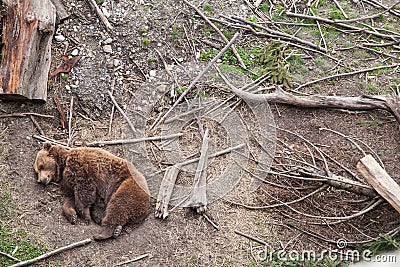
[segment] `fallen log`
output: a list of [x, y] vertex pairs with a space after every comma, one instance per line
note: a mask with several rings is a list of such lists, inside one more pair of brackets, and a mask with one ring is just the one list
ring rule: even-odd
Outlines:
[[6, 100], [21, 100], [46, 101], [47, 95], [47, 82], [51, 59], [51, 43], [53, 34], [55, 29], [56, 13], [55, 7], [50, 0], [18, 0], [14, 1], [2, 0], [2, 7], [5, 11], [2, 20], [2, 43], [3, 47], [1, 53], [2, 56], [0, 68], [0, 98]]
[[356, 96], [352, 97], [338, 96], [310, 95], [302, 96], [304, 95], [296, 95], [288, 92], [278, 87], [273, 93], [259, 94], [251, 93], [235, 87], [226, 78], [216, 66], [218, 73], [234, 94], [246, 101], [253, 102], [266, 102], [292, 105], [300, 107], [315, 108], [327, 108], [353, 110], [371, 110], [378, 109], [385, 110], [392, 114], [400, 125], [400, 93], [398, 90], [389, 95]]
[[359, 171], [372, 187], [400, 213], [400, 187], [378, 163], [371, 155], [368, 155], [359, 160], [357, 167]]

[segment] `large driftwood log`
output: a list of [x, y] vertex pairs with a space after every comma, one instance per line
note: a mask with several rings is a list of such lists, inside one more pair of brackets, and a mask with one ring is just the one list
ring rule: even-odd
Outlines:
[[287, 92], [280, 88], [278, 88], [275, 92], [263, 94], [254, 94], [237, 88], [231, 84], [218, 68], [216, 68], [219, 74], [234, 94], [246, 101], [255, 102], [267, 102], [292, 105], [300, 107], [317, 108], [348, 109], [346, 110], [368, 110], [381, 109], [390, 112], [395, 118], [400, 125], [400, 94], [399, 89], [390, 95], [362, 96], [353, 97], [335, 96], [313, 95], [309, 95], [305, 96], [297, 95]]
[[56, 13], [54, 6], [50, 0], [3, 0], [2, 5], [5, 12], [2, 21], [3, 25], [2, 38], [3, 47], [1, 52], [2, 56], [0, 70], [0, 98], [8, 100], [25, 100], [46, 101], [47, 95], [47, 82], [51, 59], [51, 42], [55, 27]]
[[395, 208], [400, 213], [400, 187], [379, 164], [371, 155], [367, 155], [360, 160], [357, 165], [357, 168], [363, 176], [374, 189]]

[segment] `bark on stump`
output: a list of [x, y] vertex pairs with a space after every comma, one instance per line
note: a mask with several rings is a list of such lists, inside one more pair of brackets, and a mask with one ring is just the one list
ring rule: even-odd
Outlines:
[[2, 0], [2, 42], [0, 73], [0, 98], [6, 100], [21, 100], [46, 101], [47, 95], [47, 83], [51, 60], [51, 47], [52, 37], [55, 29], [56, 13], [55, 7], [50, 0]]

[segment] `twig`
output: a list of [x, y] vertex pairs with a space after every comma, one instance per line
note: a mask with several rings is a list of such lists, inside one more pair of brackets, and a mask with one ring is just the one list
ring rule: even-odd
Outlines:
[[96, 141], [85, 144], [90, 147], [101, 147], [107, 145], [112, 145], [129, 144], [147, 141], [167, 140], [179, 137], [183, 135], [182, 133], [179, 133], [175, 134], [167, 135], [163, 136], [159, 136], [145, 137], [133, 139], [123, 139], [119, 140], [103, 141]]
[[312, 16], [301, 14], [289, 12], [287, 10], [286, 15], [289, 16], [296, 17], [300, 18], [317, 20], [325, 23], [342, 27], [348, 29], [361, 32], [383, 38], [386, 39], [395, 40], [400, 36], [392, 35], [388, 35], [373, 31], [368, 30], [347, 24], [338, 22], [328, 19], [316, 16]]
[[67, 120], [63, 109], [59, 100], [57, 97], [53, 96], [53, 99], [56, 105], [58, 111], [61, 117], [61, 125], [64, 130], [67, 123]]
[[339, 9], [345, 18], [348, 19], [348, 16], [345, 12], [342, 7], [337, 0], [333, 0], [333, 1], [335, 4]]
[[[186, 0], [183, 0], [183, 2], [184, 2], [192, 8], [209, 24], [221, 37], [224, 41], [225, 43], [229, 43], [229, 41], [226, 37], [216, 25], [206, 16], [202, 13], [200, 9], [199, 9], [195, 6]], [[237, 59], [240, 65], [243, 69], [247, 69], [247, 68], [239, 54], [236, 49], [234, 45], [231, 46], [232, 51]]]
[[109, 91], [107, 91], [113, 103], [117, 109], [122, 115], [125, 119], [129, 125], [132, 131], [135, 132], [136, 132], [136, 130], [134, 126], [128, 117], [122, 109], [118, 104], [115, 99], [111, 92]]
[[30, 115], [30, 118], [34, 125], [41, 135], [44, 135], [44, 133], [42, 129], [35, 118], [33, 117], [35, 116]]
[[144, 254], [135, 258], [134, 259], [119, 263], [118, 263], [113, 266], [119, 266], [124, 265], [129, 263], [138, 261], [145, 258], [149, 256], [149, 254]]
[[[244, 147], [247, 145], [243, 143], [236, 146], [225, 149], [217, 152], [213, 154], [209, 155], [209, 158], [213, 158], [230, 152]], [[178, 168], [194, 163], [198, 161], [199, 159], [200, 158], [195, 158], [179, 163], [175, 164]], [[153, 176], [167, 170], [168, 169], [163, 169], [159, 171], [151, 174], [148, 176]]]
[[108, 20], [105, 16], [102, 11], [98, 6], [95, 0], [87, 0], [92, 9], [96, 12], [108, 32], [112, 32], [113, 28], [109, 21]]
[[[111, 111], [109, 123], [108, 134], [109, 135], [111, 134], [113, 118], [115, 110], [115, 105], [113, 105]], [[114, 92], [115, 86], [115, 82], [116, 78], [114, 78], [111, 82], [111, 94], [115, 93]]]
[[17, 258], [16, 258], [9, 254], [5, 253], [1, 251], [0, 250], [0, 255], [7, 257], [10, 259], [15, 260], [13, 261], [21, 262], [21, 260], [20, 260]]
[[48, 252], [40, 256], [26, 261], [20, 262], [11, 266], [11, 267], [15, 267], [24, 266], [30, 265], [39, 261], [43, 259], [47, 258], [65, 251], [68, 250], [91, 243], [93, 241], [90, 239], [86, 239], [81, 241], [80, 241], [60, 248], [50, 252]]
[[159, 123], [163, 122], [166, 118], [172, 111], [184, 98], [194, 86], [203, 76], [226, 51], [233, 45], [236, 40], [240, 35], [239, 33], [235, 33], [230, 42], [219, 52], [197, 76], [175, 102], [172, 106], [161, 118], [158, 122], [158, 123], [153, 125], [153, 128], [157, 126]]
[[292, 35], [282, 32], [270, 29], [260, 24], [249, 21], [246, 20], [246, 19], [235, 16], [232, 16], [232, 19], [236, 20], [241, 22], [253, 26], [251, 27], [259, 28], [265, 30], [271, 34], [280, 36], [283, 39], [294, 41], [299, 43], [304, 44], [320, 51], [327, 52], [326, 49], [312, 43], [304, 40]]
[[265, 246], [268, 245], [265, 241], [262, 240], [247, 234], [241, 232], [237, 230], [233, 231], [237, 234], [247, 238], [260, 244]]
[[289, 202], [283, 203], [274, 204], [263, 206], [251, 206], [244, 204], [236, 202], [225, 200], [228, 202], [232, 204], [246, 208], [251, 210], [255, 210], [273, 208], [283, 206], [285, 206], [300, 202], [314, 195], [315, 194], [320, 192], [324, 190], [329, 186], [325, 184], [312, 192], [302, 197]]
[[208, 214], [204, 213], [202, 215], [213, 227], [217, 230], [219, 230], [219, 226], [212, 221], [207, 215]]
[[39, 140], [43, 142], [49, 142], [53, 144], [54, 145], [59, 145], [64, 147], [68, 149], [70, 149], [70, 147], [65, 143], [57, 141], [53, 139], [49, 138], [45, 136], [43, 136], [33, 135], [32, 137]]
[[0, 118], [17, 117], [18, 117], [35, 116], [47, 118], [53, 118], [55, 117], [51, 115], [47, 115], [35, 113], [12, 113], [10, 114], [4, 114], [0, 115]]
[[349, 76], [361, 73], [368, 72], [381, 69], [390, 68], [394, 68], [400, 66], [400, 64], [398, 63], [396, 64], [395, 64], [380, 66], [364, 69], [358, 70], [351, 72], [337, 74], [328, 76], [315, 80], [308, 82], [299, 86], [295, 89], [297, 91], [302, 88], [306, 86], [320, 82], [326, 80], [340, 77]]
[[73, 136], [72, 131], [72, 122], [73, 110], [74, 98], [75, 97], [71, 96], [71, 99], [69, 111], [68, 130], [68, 136], [67, 145], [69, 146], [71, 141], [72, 141]]

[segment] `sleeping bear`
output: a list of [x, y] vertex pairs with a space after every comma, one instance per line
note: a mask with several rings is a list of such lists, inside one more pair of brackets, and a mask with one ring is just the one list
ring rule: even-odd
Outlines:
[[92, 218], [97, 224], [103, 225], [101, 231], [93, 236], [95, 240], [102, 240], [119, 236], [123, 226], [130, 222], [137, 223], [143, 220], [148, 213], [150, 198], [147, 182], [141, 173], [129, 162], [102, 149], [96, 148], [77, 148], [68, 150], [63, 147], [46, 142], [38, 153], [33, 167], [38, 175], [38, 182], [46, 185], [52, 182], [58, 183], [64, 196], [63, 212], [71, 224], [76, 224], [78, 215], [89, 225]]

